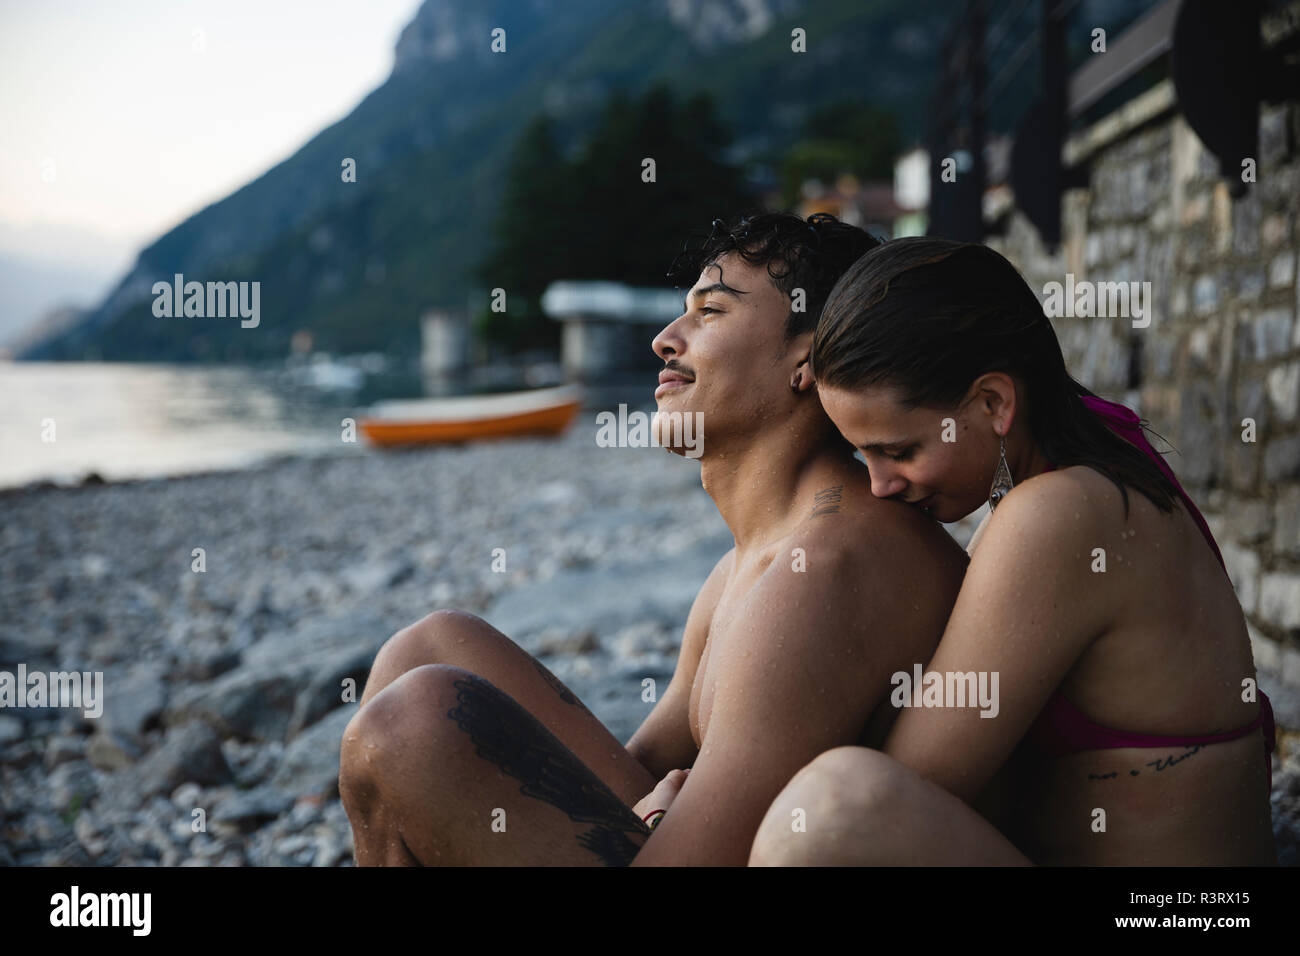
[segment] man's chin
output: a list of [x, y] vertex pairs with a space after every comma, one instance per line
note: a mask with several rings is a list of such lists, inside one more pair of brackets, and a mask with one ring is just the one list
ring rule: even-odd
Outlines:
[[672, 452], [687, 458], [698, 459], [702, 453], [703, 432], [702, 415], [685, 408], [663, 406], [672, 404], [661, 401], [650, 422], [650, 431], [656, 444]]

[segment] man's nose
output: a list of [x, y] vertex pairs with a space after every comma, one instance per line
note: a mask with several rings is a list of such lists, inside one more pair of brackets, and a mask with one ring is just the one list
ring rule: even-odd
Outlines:
[[684, 343], [677, 331], [678, 319], [675, 319], [654, 337], [651, 344], [652, 349], [659, 358], [666, 362], [670, 357], [680, 356], [684, 349]]

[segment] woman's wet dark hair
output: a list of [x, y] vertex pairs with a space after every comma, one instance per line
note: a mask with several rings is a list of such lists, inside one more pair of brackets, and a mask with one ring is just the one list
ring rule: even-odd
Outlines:
[[1112, 431], [1082, 403], [1082, 397], [1095, 395], [1068, 374], [1054, 329], [1029, 285], [1004, 257], [986, 246], [927, 237], [892, 239], [859, 259], [835, 284], [817, 324], [811, 353], [814, 378], [823, 385], [849, 391], [876, 385], [893, 386], [905, 407], [955, 408], [974, 381], [983, 374], [1000, 370], [1018, 379], [1026, 389], [1030, 432], [1045, 456], [1058, 467], [1088, 465], [1111, 479], [1121, 490], [1127, 519], [1129, 504], [1126, 486], [1132, 486], [1165, 512], [1172, 511], [1179, 494], [1145, 453]]
[[881, 242], [863, 229], [846, 223], [827, 213], [814, 213], [805, 220], [794, 214], [782, 212], [761, 212], [740, 215], [731, 223], [713, 219], [711, 234], [698, 246], [690, 248], [691, 240], [670, 266], [667, 275], [678, 287], [690, 288], [697, 280], [703, 269], [733, 250], [750, 263], [765, 266], [776, 287], [791, 298], [796, 287], [804, 290], [804, 309], [797, 312], [792, 309], [786, 320], [785, 335], [787, 340], [813, 328], [831, 290], [842, 274], [868, 250], [879, 247]]

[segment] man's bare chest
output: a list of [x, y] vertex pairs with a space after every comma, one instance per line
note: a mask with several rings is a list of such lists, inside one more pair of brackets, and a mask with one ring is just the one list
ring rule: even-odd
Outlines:
[[767, 564], [750, 569], [737, 568], [728, 582], [711, 616], [707, 635], [691, 691], [688, 713], [690, 728], [696, 746], [700, 747], [707, 731], [719, 678], [724, 677], [729, 668], [736, 666], [737, 656], [753, 652], [746, 642], [746, 633], [733, 625], [754, 599], [758, 583]]

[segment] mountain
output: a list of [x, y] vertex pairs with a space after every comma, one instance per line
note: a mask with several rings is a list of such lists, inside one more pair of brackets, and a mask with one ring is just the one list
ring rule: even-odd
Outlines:
[[[66, 316], [69, 300], [87, 305], [99, 298], [113, 278], [113, 273], [74, 268], [63, 264], [0, 252], [0, 346], [14, 346], [21, 342], [31, 342], [40, 337], [32, 334], [52, 309]], [[47, 330], [60, 329], [68, 324], [64, 322], [46, 325]]]
[[[945, 4], [939, 0], [510, 0], [427, 0], [399, 37], [392, 75], [343, 119], [316, 135], [297, 152], [226, 198], [202, 210], [145, 248], [127, 275], [81, 321], [19, 352], [21, 358], [133, 360], [233, 360], [284, 356], [294, 331], [310, 329], [317, 347], [341, 352], [379, 350], [409, 354], [418, 347], [418, 316], [429, 306], [463, 309], [476, 289], [471, 273], [487, 249], [510, 150], [531, 119], [544, 110], [569, 152], [576, 148], [613, 90], [635, 91], [661, 80], [682, 94], [708, 91], [735, 134], [735, 161], [768, 161], [794, 138], [807, 112], [825, 102], [854, 96], [897, 108], [906, 137], [920, 130]], [[259, 282], [261, 320], [254, 330], [231, 318], [161, 318], [153, 315], [153, 285], [180, 272], [187, 281]], [[807, 53], [791, 52], [791, 29], [806, 30]], [[340, 168], [346, 157], [356, 162], [356, 182], [344, 182]], [[505, 29], [506, 52], [491, 51], [493, 28]], [[708, 222], [712, 211], [700, 209], [700, 223], [682, 223], [683, 233]], [[577, 224], [556, 222], [556, 242]]]

